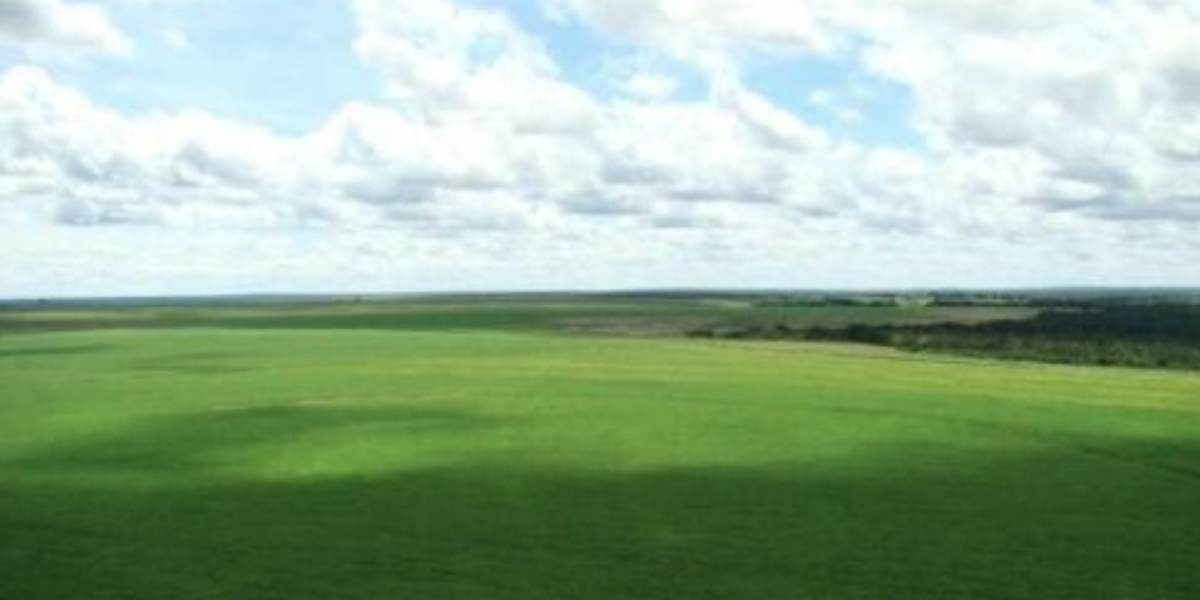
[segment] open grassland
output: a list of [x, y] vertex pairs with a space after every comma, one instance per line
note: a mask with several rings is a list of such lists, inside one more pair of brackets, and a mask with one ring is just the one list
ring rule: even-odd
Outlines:
[[0, 310], [0, 333], [139, 328], [340, 329], [437, 331], [470, 330], [550, 331], [648, 336], [678, 336], [702, 327], [786, 324], [794, 327], [942, 323], [972, 323], [1033, 316], [1037, 310], [1021, 307], [991, 306], [963, 307], [837, 306], [765, 306], [750, 298], [724, 297], [596, 297], [566, 295], [535, 297], [471, 297], [327, 302], [300, 302], [289, 305], [234, 304], [226, 306], [194, 306], [174, 304], [144, 306]]
[[[86, 316], [114, 329], [0, 335], [0, 599], [78, 598], [483, 598], [495, 599], [686, 598], [909, 598], [1192, 599], [1200, 597], [1200, 377], [1193, 373], [1059, 367], [916, 356], [856, 346], [560, 335], [546, 325], [596, 314], [544, 307], [502, 307], [447, 316], [433, 309], [416, 321], [366, 307], [327, 314], [311, 309], [173, 312], [103, 311]], [[626, 319], [653, 318], [655, 307], [605, 308]], [[118, 328], [131, 315], [154, 324], [154, 328]], [[56, 318], [32, 313], [4, 318], [12, 322]]]

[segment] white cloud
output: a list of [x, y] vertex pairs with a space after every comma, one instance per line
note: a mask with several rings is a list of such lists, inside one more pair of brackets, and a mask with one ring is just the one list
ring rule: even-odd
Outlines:
[[823, 12], [813, 3], [787, 3], [774, 0], [542, 0], [556, 12], [580, 16], [614, 38], [660, 47], [685, 58], [706, 57], [715, 59], [720, 54], [735, 53], [748, 45], [761, 49], [791, 48], [817, 53], [831, 52], [839, 43], [837, 32], [825, 25]]
[[[122, 237], [97, 230], [142, 231], [128, 240], [158, 240], [177, 252], [194, 251], [203, 232], [220, 231], [223, 240], [196, 280], [245, 291], [248, 281], [218, 274], [220, 261], [266, 276], [299, 266], [285, 238], [319, 231], [325, 255], [304, 254], [315, 279], [291, 279], [290, 288], [391, 268], [403, 271], [374, 288], [453, 287], [438, 283], [439, 269], [495, 287], [491, 274], [506, 271], [513, 286], [598, 281], [607, 286], [734, 284], [812, 286], [1002, 282], [1011, 284], [1096, 283], [1079, 274], [1098, 264], [1143, 282], [1194, 281], [1200, 205], [1200, 78], [1195, 67], [1197, 10], [1158, 3], [1063, 1], [1007, 4], [918, 0], [857, 6], [747, 2], [545, 0], [647, 54], [694, 60], [710, 77], [706, 98], [682, 99], [678, 81], [642, 62], [614, 72], [617, 97], [603, 98], [573, 84], [544, 46], [502, 11], [437, 0], [356, 0], [357, 54], [381, 79], [381, 99], [349, 102], [307, 133], [289, 136], [197, 111], [131, 114], [105, 108], [37, 67], [14, 67], [0, 74], [0, 231], [73, 227], [80, 239], [122, 249]], [[839, 53], [913, 94], [916, 126], [928, 148], [874, 147], [823, 131], [749, 87], [739, 71], [743, 58], [761, 52]], [[35, 263], [34, 248], [62, 257], [65, 249], [20, 237], [21, 264]], [[811, 102], [834, 115], [846, 114], [848, 98], [815, 91]], [[257, 236], [270, 240], [240, 263], [235, 254]], [[142, 262], [139, 273], [150, 281], [169, 268]], [[159, 240], [155, 231], [190, 236], [187, 244]], [[8, 278], [0, 284], [35, 289], [36, 282]], [[984, 256], [1003, 256], [992, 269], [979, 269]], [[130, 260], [129, 252], [113, 250], [111, 260]]]
[[2, 0], [0, 4], [0, 41], [34, 54], [96, 52], [118, 55], [127, 55], [132, 51], [133, 46], [129, 39], [113, 25], [104, 11], [95, 5], [58, 0]]
[[620, 80], [617, 85], [622, 92], [634, 98], [650, 101], [666, 101], [676, 94], [680, 86], [677, 80], [665, 74], [642, 70], [638, 70]]
[[[1200, 68], [1194, 57], [1200, 56], [1200, 4], [1133, 0], [1028, 0], [1000, 3], [977, 0], [902, 0], [884, 3], [781, 3], [766, 1], [651, 0], [635, 2], [603, 2], [596, 0], [543, 0], [602, 30], [682, 59], [690, 59], [720, 82], [738, 78], [739, 63], [754, 52], [835, 53], [859, 59], [873, 75], [900, 84], [914, 96], [914, 126], [941, 160], [994, 148], [1015, 148], [1038, 153], [1046, 163], [1044, 184], [1021, 199], [1064, 209], [1063, 192], [1079, 201], [1080, 212], [1099, 217], [1126, 218], [1140, 211], [1146, 218], [1191, 218], [1190, 194], [1175, 189], [1195, 190], [1200, 173], [1194, 163], [1200, 156]], [[811, 97], [812, 103], [851, 124], [863, 116], [822, 90]], [[1120, 210], [1096, 210], [1096, 203]]]
[[3, 200], [21, 203], [38, 212], [55, 215], [66, 224], [94, 224], [201, 219], [221, 207], [236, 213], [239, 206], [263, 213], [275, 207], [257, 201], [267, 196], [287, 161], [289, 150], [281, 139], [253, 126], [224, 121], [199, 113], [134, 118], [94, 105], [86, 97], [53, 81], [43, 70], [23, 66], [6, 72], [0, 80], [0, 176], [20, 192]]
[[1200, 55], [1200, 14], [1195, 5], [1157, 2], [1064, 0], [1059, 2], [957, 3], [912, 0], [895, 4], [867, 18], [857, 14], [847, 22], [872, 40], [865, 54], [866, 64], [877, 74], [906, 85], [915, 97], [916, 125], [942, 155], [959, 155], [987, 148], [1014, 148], [1037, 153], [1046, 161], [1045, 182], [1023, 200], [1102, 218], [1194, 219], [1195, 214], [1172, 188], [1182, 185], [1191, 188], [1200, 183], [1200, 171], [1185, 163], [1194, 145], [1194, 125], [1200, 122], [1200, 98], [1190, 84], [1196, 72], [1194, 56]]
[[461, 117], [501, 119], [511, 126], [536, 131], [572, 131], [586, 125], [593, 109], [591, 98], [559, 80], [556, 66], [537, 40], [524, 33], [502, 11], [464, 8], [443, 0], [417, 0], [401, 3], [378, 0], [356, 0], [354, 5], [361, 32], [354, 48], [367, 64], [381, 71], [389, 96], [415, 113], [430, 119], [444, 118], [451, 110]]

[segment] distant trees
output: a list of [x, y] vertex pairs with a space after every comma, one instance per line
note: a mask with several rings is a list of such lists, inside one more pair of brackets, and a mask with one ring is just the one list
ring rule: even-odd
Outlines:
[[884, 324], [879, 325], [855, 324], [838, 327], [795, 328], [782, 325], [758, 325], [709, 331], [707, 336], [746, 339], [794, 339], [839, 341], [889, 346], [916, 351], [945, 352], [997, 358], [1064, 363], [1183, 369], [1200, 369], [1200, 304], [1110, 304], [1104, 303], [1072, 304], [1060, 303], [1028, 319], [992, 321], [974, 324], [946, 323], [916, 325]]

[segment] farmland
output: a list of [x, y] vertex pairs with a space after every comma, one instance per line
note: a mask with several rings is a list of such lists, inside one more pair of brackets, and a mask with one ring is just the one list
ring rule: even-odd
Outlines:
[[1200, 378], [1196, 372], [1006, 362], [837, 343], [696, 339], [683, 335], [697, 326], [786, 322], [794, 326], [987, 322], [1032, 314], [1023, 307], [751, 306], [736, 299], [541, 299], [370, 303], [33, 309], [0, 312], [0, 598], [717, 598], [1197, 598], [1200, 594]]

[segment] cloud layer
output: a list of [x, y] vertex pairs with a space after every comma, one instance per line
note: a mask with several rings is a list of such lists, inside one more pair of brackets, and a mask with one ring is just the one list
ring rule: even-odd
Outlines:
[[3, 0], [0, 4], [0, 42], [6, 42], [34, 54], [61, 53], [91, 53], [128, 54], [132, 48], [131, 42], [111, 22], [106, 13], [96, 6], [74, 3], [62, 0]]
[[[213, 275], [206, 285], [241, 289], [474, 287], [431, 283], [439, 271], [494, 287], [564, 287], [563, 268], [581, 264], [597, 276], [588, 287], [678, 285], [768, 286], [1101, 283], [1200, 283], [1200, 167], [1200, 10], [1181, 3], [1073, 0], [1005, 3], [912, 0], [856, 6], [745, 0], [543, 0], [534, 7], [552, 22], [593, 31], [614, 55], [643, 66], [609, 72], [611, 94], [582, 86], [542, 40], [507, 11], [440, 0], [356, 0], [354, 55], [379, 78], [379, 96], [349, 101], [310, 131], [288, 135], [201, 111], [131, 113], [104, 106], [55, 76], [55, 67], [32, 57], [47, 48], [127, 54], [133, 45], [98, 8], [56, 1], [0, 3], [0, 40], [32, 54], [0, 73], [0, 231], [34, 228], [120, 246], [117, 240], [85, 229], [138, 230], [141, 244], [209, 237], [267, 240], [314, 236], [325, 251], [294, 279], [270, 279], [279, 259], [236, 258], [237, 242], [222, 247], [237, 275]], [[747, 82], [747, 67], [763, 55], [774, 60], [839, 61], [911, 94], [918, 145], [864, 143], [830, 132]], [[25, 268], [63, 260], [63, 250], [15, 246], [11, 236], [4, 249]], [[706, 91], [694, 97], [681, 96], [675, 74], [655, 67], [670, 62], [702, 73]], [[0, 291], [54, 290], [53, 280], [0, 273]], [[355, 264], [400, 274], [356, 286], [346, 273]], [[126, 284], [129, 290], [158, 289], [164, 275], [153, 268]], [[827, 89], [813, 95], [836, 108], [839, 99]], [[504, 269], [506, 277], [481, 276], [479, 270]], [[990, 280], [979, 270], [997, 266]]]

